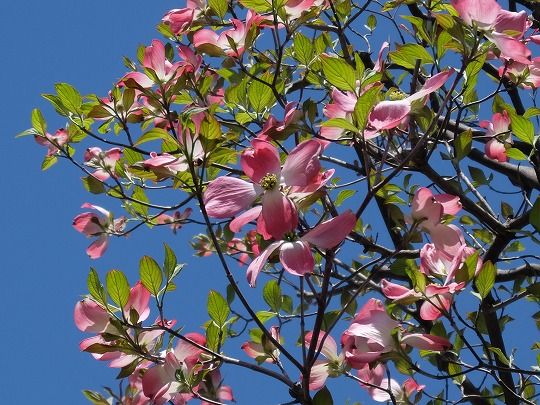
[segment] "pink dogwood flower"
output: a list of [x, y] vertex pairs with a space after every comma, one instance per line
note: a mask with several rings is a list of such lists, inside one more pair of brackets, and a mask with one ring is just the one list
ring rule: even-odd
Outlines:
[[250, 264], [247, 270], [247, 278], [251, 287], [254, 287], [257, 277], [269, 258], [275, 250], [279, 250], [279, 259], [284, 268], [288, 273], [299, 276], [303, 276], [312, 272], [315, 264], [310, 245], [313, 245], [324, 250], [333, 248], [343, 241], [355, 226], [357, 220], [355, 215], [349, 210], [331, 219], [321, 223], [304, 235], [295, 240], [292, 236], [287, 240], [279, 240], [272, 243]]
[[185, 223], [187, 219], [188, 219], [192, 212], [192, 208], [186, 208], [182, 213], [176, 210], [172, 216], [164, 213], [157, 216], [153, 220], [156, 224], [163, 225], [170, 225], [171, 229], [175, 235], [179, 229], [180, 230]]
[[508, 162], [508, 157], [506, 153], [506, 145], [511, 144], [512, 138], [509, 127], [511, 122], [506, 110], [501, 113], [495, 113], [490, 121], [483, 120], [479, 124], [481, 127], [486, 129], [486, 136], [490, 136], [492, 138], [485, 144], [485, 153], [490, 158], [502, 162]]
[[[275, 363], [279, 357], [280, 352], [268, 338], [264, 335], [262, 335], [260, 343], [252, 341], [245, 342], [240, 348], [250, 357], [257, 360], [259, 363], [264, 362], [271, 363]], [[277, 326], [272, 326], [270, 329], [270, 334], [276, 341], [280, 342], [280, 328]]]
[[495, 44], [500, 51], [503, 58], [508, 59], [527, 64], [530, 63], [531, 52], [520, 39], [523, 38], [525, 31], [531, 26], [525, 11], [515, 12], [503, 10], [496, 0], [452, 0], [451, 3], [458, 13], [461, 19], [469, 26], [474, 26], [485, 33], [486, 37]]
[[77, 231], [82, 233], [89, 237], [98, 237], [87, 249], [86, 252], [90, 258], [95, 259], [100, 258], [104, 253], [108, 246], [108, 238], [110, 234], [120, 234], [124, 229], [126, 222], [126, 218], [122, 217], [115, 219], [110, 212], [101, 207], [85, 203], [81, 208], [87, 208], [94, 209], [103, 215], [101, 216], [91, 212], [87, 212], [77, 215], [73, 221], [73, 226]]
[[155, 152], [150, 152], [150, 158], [142, 162], [145, 169], [153, 172], [156, 176], [156, 180], [159, 181], [176, 176], [180, 172], [188, 170], [189, 166], [184, 157], [177, 157], [165, 152], [159, 155]]
[[[324, 386], [328, 377], [338, 377], [346, 371], [347, 367], [345, 360], [345, 355], [342, 351], [338, 354], [336, 341], [332, 337], [321, 330], [319, 333], [316, 350], [320, 350], [321, 353], [327, 360], [316, 360], [311, 369], [309, 381], [309, 390], [318, 390]], [[313, 338], [313, 332], [309, 331], [304, 337], [305, 345], [309, 347]], [[322, 341], [325, 336], [324, 342]]]
[[216, 403], [215, 401], [222, 403], [226, 401], [230, 401], [235, 402], [232, 389], [230, 386], [223, 385], [223, 380], [219, 369], [214, 369], [208, 373], [203, 381], [199, 384], [197, 392], [203, 398], [210, 401], [202, 400], [200, 405], [211, 405]]
[[419, 188], [414, 195], [411, 208], [411, 215], [409, 221], [417, 223], [421, 229], [427, 231], [430, 235], [436, 248], [449, 258], [454, 257], [465, 243], [461, 230], [453, 224], [449, 225], [442, 223], [443, 215], [456, 215], [461, 209], [461, 204], [458, 197], [447, 194], [434, 195], [428, 188]]
[[103, 152], [100, 147], [92, 147], [87, 149], [84, 155], [84, 160], [86, 165], [95, 169], [94, 173], [92, 173], [92, 176], [101, 181], [106, 181], [111, 175], [116, 176], [114, 171], [116, 164], [122, 155], [122, 150], [119, 148], [113, 148]]
[[54, 135], [47, 133], [43, 136], [39, 135], [35, 135], [34, 138], [37, 143], [48, 148], [46, 156], [53, 156], [60, 150], [58, 149], [62, 147], [68, 142], [69, 138], [69, 134], [65, 129], [61, 128], [56, 131]]
[[203, 29], [195, 32], [193, 39], [193, 43], [195, 47], [213, 56], [218, 56], [225, 55], [238, 58], [242, 56], [245, 47], [250, 45], [246, 42], [251, 33], [254, 33], [258, 26], [264, 18], [257, 14], [249, 10], [247, 14], [245, 24], [241, 21], [237, 19], [231, 19], [232, 28], [223, 31], [218, 35], [216, 32], [209, 29]]
[[143, 88], [150, 88], [156, 84], [168, 84], [181, 75], [184, 64], [180, 62], [172, 63], [166, 58], [165, 47], [160, 40], [155, 39], [150, 46], [146, 47], [144, 51], [143, 63], [143, 67], [154, 73], [149, 75], [141, 72], [131, 72], [125, 75], [121, 80], [122, 83], [126, 83], [130, 79], [134, 80], [137, 84], [139, 86]]
[[358, 370], [358, 378], [361, 380], [360, 385], [367, 390], [372, 399], [377, 402], [385, 402], [390, 401], [393, 397], [398, 404], [407, 404], [411, 402], [407, 398], [416, 391], [421, 392], [426, 386], [417, 384], [412, 378], [407, 379], [403, 384], [403, 388], [396, 380], [387, 378], [386, 369], [382, 363], [372, 368], [367, 364]]
[[[185, 381], [189, 381], [200, 369], [195, 367], [199, 362], [202, 349], [184, 340], [179, 340], [174, 350], [167, 352], [164, 358], [164, 362], [151, 368], [144, 374], [142, 383], [144, 394], [158, 405], [162, 405], [170, 401], [177, 403], [183, 403], [193, 397], [193, 394], [181, 392], [183, 388], [189, 388], [177, 380], [177, 372], [181, 373]], [[198, 333], [185, 334], [186, 338], [201, 346], [206, 345], [206, 338]]]
[[302, 116], [302, 112], [296, 109], [297, 103], [295, 102], [290, 102], [285, 106], [284, 117], [284, 121], [278, 121], [276, 117], [272, 115], [269, 116], [264, 125], [261, 132], [258, 134], [258, 138], [269, 141], [273, 139], [276, 140], [285, 140], [295, 129], [295, 124]]
[[286, 194], [294, 186], [305, 187], [319, 180], [320, 165], [319, 158], [321, 147], [318, 141], [312, 140], [304, 141], [294, 148], [287, 157], [282, 168], [277, 149], [269, 142], [255, 138], [252, 142], [252, 148], [245, 150], [241, 156], [241, 165], [244, 172], [249, 178], [250, 182], [238, 178], [223, 176], [211, 181], [204, 195], [205, 207], [209, 216], [217, 218], [227, 218], [235, 215], [246, 209], [255, 202], [258, 197], [262, 195], [262, 208], [255, 208], [249, 211], [243, 216], [242, 223], [246, 223], [256, 218], [261, 214], [264, 224], [259, 228], [264, 229], [264, 234], [269, 235], [277, 239], [282, 239], [285, 233], [295, 228], [298, 222], [296, 206]]
[[170, 10], [162, 19], [162, 22], [169, 26], [172, 32], [176, 35], [182, 34], [188, 31], [194, 21], [197, 20], [207, 7], [207, 4], [205, 0], [187, 0], [186, 4], [186, 8]]
[[425, 320], [435, 320], [439, 318], [445, 313], [449, 311], [453, 300], [453, 295], [462, 290], [465, 286], [465, 282], [457, 283], [453, 282], [443, 286], [435, 284], [428, 285], [422, 293], [391, 282], [387, 280], [381, 280], [382, 293], [388, 298], [394, 301], [408, 304], [420, 300], [424, 300], [420, 308], [420, 317]]
[[387, 313], [381, 301], [373, 298], [371, 298], [360, 310], [355, 316], [349, 328], [342, 333], [341, 341], [346, 360], [350, 366], [357, 369], [361, 368], [367, 363], [375, 361], [384, 353], [391, 352], [394, 348], [394, 342], [392, 336], [392, 332], [399, 326], [399, 322], [391, 318]]
[[454, 72], [454, 69], [448, 69], [433, 76], [427, 80], [419, 91], [401, 100], [384, 100], [375, 105], [368, 117], [368, 125], [364, 132], [364, 138], [370, 139], [380, 135], [381, 131], [392, 129], [398, 127], [408, 116], [411, 113], [414, 101], [423, 100], [430, 94], [442, 87]]

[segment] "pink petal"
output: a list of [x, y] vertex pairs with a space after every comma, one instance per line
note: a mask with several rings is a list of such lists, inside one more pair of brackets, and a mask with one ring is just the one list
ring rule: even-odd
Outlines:
[[306, 186], [319, 174], [320, 168], [319, 155], [321, 150], [321, 146], [319, 142], [315, 140], [309, 140], [301, 143], [292, 150], [285, 162], [281, 173], [283, 178], [284, 183], [288, 186]]
[[444, 85], [450, 76], [454, 73], [454, 69], [450, 69], [434, 75], [426, 81], [423, 87], [417, 92], [406, 98], [411, 102], [421, 99], [437, 90]]
[[74, 320], [78, 329], [84, 332], [100, 333], [104, 331], [109, 324], [109, 314], [104, 308], [92, 300], [87, 298], [76, 303], [74, 314]]
[[215, 218], [225, 218], [233, 216], [245, 209], [253, 203], [260, 191], [259, 187], [253, 184], [237, 178], [223, 176], [211, 181], [204, 194], [204, 202], [208, 215]]
[[301, 238], [301, 239], [314, 245], [322, 249], [330, 249], [340, 244], [353, 229], [357, 221], [356, 216], [349, 210], [337, 216], [318, 225]]
[[286, 242], [281, 245], [280, 250], [280, 263], [284, 266], [285, 270], [294, 275], [301, 276], [313, 272], [314, 266], [314, 259], [309, 246], [306, 242], [299, 241], [293, 242]]
[[411, 104], [409, 100], [405, 99], [404, 100], [390, 101], [382, 101], [377, 104], [370, 113], [368, 119], [369, 126], [378, 131], [395, 128], [399, 125], [404, 118], [408, 115], [411, 110]]
[[256, 280], [261, 270], [262, 270], [271, 254], [284, 242], [280, 240], [272, 243], [256, 258], [252, 262], [248, 267], [247, 272], [247, 278], [248, 282], [251, 287], [255, 287]]
[[269, 142], [258, 139], [254, 139], [252, 142], [252, 148], [246, 149], [241, 156], [241, 167], [245, 174], [255, 183], [259, 183], [266, 174], [275, 174], [278, 178], [279, 182], [280, 164], [279, 155], [276, 148]]
[[459, 197], [453, 195], [447, 194], [440, 194], [438, 195], [434, 195], [433, 197], [435, 201], [442, 205], [443, 209], [443, 214], [450, 215], [455, 215], [461, 210], [462, 206], [460, 202]]
[[103, 230], [98, 216], [93, 213], [88, 212], [77, 215], [74, 219], [72, 226], [79, 232], [89, 236], [97, 235], [103, 232]]
[[530, 64], [531, 51], [519, 40], [510, 36], [496, 32], [491, 33], [488, 37], [497, 47], [501, 52], [501, 57], [507, 59], [511, 59], [517, 62], [525, 64]]
[[438, 224], [428, 229], [433, 242], [433, 243], [437, 249], [447, 256], [447, 258], [452, 259], [455, 255], [459, 254], [460, 250], [465, 243], [461, 230], [454, 225]]
[[389, 281], [384, 278], [381, 282], [381, 289], [384, 295], [391, 300], [410, 303], [414, 302], [423, 297], [414, 290], [406, 287]]
[[153, 40], [152, 45], [145, 48], [144, 55], [143, 64], [145, 67], [153, 69], [156, 73], [159, 79], [163, 80], [165, 76], [165, 48], [162, 42], [158, 40]]
[[148, 318], [150, 312], [149, 303], [150, 297], [150, 293], [143, 285], [139, 280], [133, 288], [131, 288], [129, 298], [125, 308], [124, 309], [124, 314], [127, 319], [130, 319], [130, 312], [133, 308], [137, 313], [139, 318], [138, 320], [139, 322], [143, 321]]
[[497, 16], [494, 24], [494, 28], [496, 32], [507, 34], [508, 32], [508, 35], [519, 39], [523, 37], [524, 33], [529, 27], [529, 23], [528, 16], [525, 10], [518, 12], [512, 12], [502, 9], [501, 9]]
[[309, 380], [309, 390], [318, 390], [324, 386], [329, 374], [328, 373], [328, 362], [319, 360], [315, 362], [311, 369]]
[[416, 192], [413, 198], [411, 209], [412, 209], [411, 215], [414, 220], [418, 221], [423, 220], [427, 223], [423, 225], [434, 225], [440, 222], [443, 212], [443, 206], [434, 200], [432, 191], [427, 188], [419, 188]]
[[433, 335], [427, 334], [413, 333], [411, 334], [407, 334], [402, 337], [401, 342], [407, 345], [423, 350], [441, 351], [446, 350], [452, 346], [448, 339], [441, 337]]
[[[325, 331], [321, 330], [318, 337], [318, 340], [316, 349], [321, 351], [321, 352], [326, 358], [330, 360], [334, 360], [338, 359], [337, 346], [336, 342], [331, 335], [327, 334]], [[314, 332], [310, 331], [305, 335], [304, 340], [308, 347], [311, 343], [312, 338], [313, 340], [313, 333]], [[321, 348], [321, 343], [324, 337], [325, 338], [323, 343]]]
[[217, 46], [218, 38], [218, 33], [217, 35], [214, 31], [207, 29], [203, 29], [196, 32], [195, 33], [193, 37], [193, 43], [195, 47], [198, 47], [204, 44], [209, 44]]
[[258, 218], [262, 211], [262, 206], [256, 206], [246, 211], [238, 216], [229, 223], [229, 228], [232, 232], [236, 233], [240, 232], [242, 227], [248, 223]]
[[108, 236], [107, 234], [103, 234], [97, 239], [87, 248], [86, 252], [91, 259], [97, 259], [101, 257], [105, 252], [108, 246]]
[[262, 203], [262, 216], [264, 219], [266, 230], [276, 239], [282, 239], [285, 233], [293, 231], [296, 227], [298, 223], [298, 216], [296, 208], [293, 202], [287, 197], [282, 194], [280, 190], [275, 189], [264, 192]]
[[495, 138], [489, 140], [485, 145], [485, 155], [491, 159], [496, 160], [503, 163], [508, 161], [508, 157], [506, 152], [506, 148], [504, 144]]
[[478, 24], [479, 28], [488, 28], [494, 24], [498, 14], [501, 10], [501, 6], [494, 0], [452, 0], [451, 3], [456, 10], [463, 21], [468, 25], [472, 25], [473, 21], [474, 21]]

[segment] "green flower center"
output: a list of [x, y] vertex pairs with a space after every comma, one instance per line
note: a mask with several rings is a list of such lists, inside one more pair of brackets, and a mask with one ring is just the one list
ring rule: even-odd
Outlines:
[[278, 180], [276, 175], [271, 173], [267, 173], [260, 181], [260, 185], [263, 189], [268, 191], [274, 189], [278, 183]]

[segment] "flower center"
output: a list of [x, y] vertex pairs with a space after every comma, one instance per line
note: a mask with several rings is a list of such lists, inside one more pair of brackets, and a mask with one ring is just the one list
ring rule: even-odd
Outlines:
[[266, 173], [268, 174], [264, 175], [260, 182], [260, 186], [265, 190], [269, 191], [275, 188], [278, 182], [277, 176], [276, 175], [271, 173]]

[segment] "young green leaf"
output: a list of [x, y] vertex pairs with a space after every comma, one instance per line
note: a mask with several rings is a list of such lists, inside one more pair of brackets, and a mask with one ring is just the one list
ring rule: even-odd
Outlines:
[[140, 261], [139, 266], [139, 272], [141, 281], [144, 286], [152, 295], [157, 296], [161, 288], [162, 280], [162, 275], [161, 270], [157, 262], [152, 258], [148, 256], [143, 256]]
[[123, 309], [125, 307], [129, 299], [130, 287], [127, 279], [123, 272], [115, 269], [108, 272], [106, 278], [106, 283], [107, 291], [113, 302]]
[[475, 281], [475, 285], [480, 295], [483, 300], [489, 293], [494, 285], [497, 271], [495, 265], [490, 261], [486, 261], [483, 265], [482, 269], [476, 277]]
[[281, 305], [281, 288], [276, 280], [271, 280], [264, 286], [263, 293], [263, 297], [265, 301], [274, 312], [279, 312]]
[[220, 328], [224, 326], [230, 313], [229, 305], [223, 296], [218, 292], [214, 290], [210, 290], [208, 297], [207, 309], [210, 317], [214, 322]]

